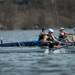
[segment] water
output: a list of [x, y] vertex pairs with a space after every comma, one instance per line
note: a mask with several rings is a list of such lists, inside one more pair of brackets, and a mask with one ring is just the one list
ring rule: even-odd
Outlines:
[[[45, 49], [44, 49], [37, 47], [33, 48], [35, 47], [27, 48], [29, 47], [13, 47], [15, 48], [9, 47], [10, 48], [6, 47], [8, 48], [0, 48], [0, 52], [1, 50], [3, 51], [7, 51], [3, 53], [0, 53], [0, 75], [75, 75], [75, 51], [74, 51], [75, 49], [73, 47], [65, 48], [67, 49], [62, 48], [60, 52], [60, 50], [55, 51], [57, 52], [46, 54], [44, 54]], [[32, 30], [34, 31], [0, 31], [0, 36], [2, 40], [3, 38], [3, 42], [7, 42], [22, 41], [37, 40], [37, 37], [40, 32], [41, 31], [35, 30], [36, 31]], [[72, 30], [71, 31], [72, 33]]]

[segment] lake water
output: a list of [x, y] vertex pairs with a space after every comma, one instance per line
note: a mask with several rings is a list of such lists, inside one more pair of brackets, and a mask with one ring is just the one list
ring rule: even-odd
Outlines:
[[[54, 53], [44, 54], [44, 50], [46, 50], [38, 47], [33, 48], [35, 47], [28, 48], [30, 47], [11, 47], [7, 48], [0, 48], [0, 52], [1, 50], [4, 51], [11, 51], [9, 52], [0, 53], [0, 75], [75, 75], [75, 50], [74, 52], [75, 48], [74, 47], [72, 48], [73, 47], [65, 49], [63, 48], [61, 49], [62, 53], [61, 52], [59, 53]], [[38, 34], [39, 36], [40, 31], [36, 30], [30, 30], [24, 31], [19, 30], [15, 31], [0, 31], [0, 39], [4, 40], [3, 41], [3, 42], [7, 42], [22, 41], [37, 40], [38, 38]], [[68, 29], [66, 30], [73, 33], [73, 30], [70, 30]], [[55, 35], [58, 35], [58, 32], [57, 29]], [[63, 52], [66, 51], [65, 53]], [[41, 51], [42, 49], [42, 53]]]

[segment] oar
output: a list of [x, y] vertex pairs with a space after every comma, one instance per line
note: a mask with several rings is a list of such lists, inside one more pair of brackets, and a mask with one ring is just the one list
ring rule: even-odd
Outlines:
[[66, 43], [60, 44], [60, 47], [55, 48], [57, 47], [50, 48], [52, 47], [48, 46], [47, 49], [45, 49], [44, 53], [46, 54], [50, 54], [48, 53], [58, 49], [65, 48], [70, 46], [74, 46], [75, 44], [75, 42], [68, 42], [70, 43]]

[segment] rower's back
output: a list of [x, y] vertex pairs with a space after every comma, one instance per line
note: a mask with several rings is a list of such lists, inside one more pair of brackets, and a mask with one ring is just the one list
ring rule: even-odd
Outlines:
[[40, 33], [39, 38], [38, 40], [44, 42], [46, 42], [48, 37], [46, 32], [45, 31], [44, 27], [43, 29], [42, 27], [42, 32]]
[[39, 37], [39, 41], [46, 42], [48, 37], [47, 34], [48, 33], [42, 33], [44, 32], [40, 33]]

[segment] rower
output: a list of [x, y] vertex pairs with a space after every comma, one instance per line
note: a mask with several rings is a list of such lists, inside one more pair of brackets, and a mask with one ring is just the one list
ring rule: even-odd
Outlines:
[[71, 33], [67, 32], [65, 32], [63, 27], [62, 26], [59, 30], [60, 34], [59, 32], [59, 41], [63, 42], [67, 42], [72, 41], [68, 39], [68, 35], [73, 35]]
[[55, 37], [53, 34], [54, 32], [54, 30], [50, 28], [49, 30], [48, 28], [48, 39], [47, 39], [49, 42], [49, 47], [51, 48], [55, 48], [53, 47], [58, 48], [56, 47], [60, 46], [59, 42]]
[[42, 27], [42, 32], [40, 33], [39, 38], [38, 40], [42, 42], [46, 42], [48, 37], [46, 32], [45, 31], [44, 27], [43, 29]]

